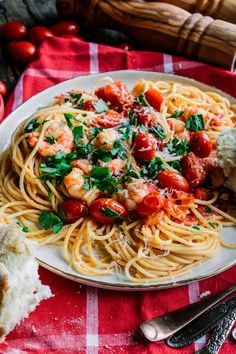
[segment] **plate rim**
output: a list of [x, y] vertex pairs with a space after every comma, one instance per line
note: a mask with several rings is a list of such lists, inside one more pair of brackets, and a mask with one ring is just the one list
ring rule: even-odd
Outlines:
[[[41, 266], [55, 274], [74, 281], [87, 285], [110, 290], [129, 291], [138, 291], [155, 290], [171, 288], [189, 284], [193, 282], [209, 278], [218, 274], [219, 274], [236, 265], [236, 254], [235, 259], [228, 264], [226, 264], [222, 267], [218, 267], [214, 271], [206, 272], [203, 274], [186, 279], [178, 280], [178, 276], [174, 281], [172, 280], [163, 284], [158, 282], [149, 284], [147, 283], [133, 283], [127, 284], [113, 283], [97, 279], [93, 279], [85, 278], [79, 275], [72, 274], [53, 266], [42, 260], [36, 257], [36, 259]], [[63, 87], [65, 83], [72, 82], [79, 79], [86, 79], [90, 77], [99, 77], [115, 74], [125, 75], [126, 73], [143, 75], [148, 74], [159, 76], [169, 81], [173, 81], [182, 82], [187, 84], [192, 83], [193, 86], [200, 85], [203, 90], [209, 90], [222, 95], [229, 100], [232, 104], [236, 104], [236, 98], [218, 88], [209, 85], [191, 78], [178, 75], [159, 72], [148, 70], [116, 70], [77, 76], [63, 81], [57, 84], [51, 86], [30, 97], [25, 101], [14, 109], [0, 124], [0, 131], [5, 128], [12, 116], [18, 113], [17, 112], [22, 110], [34, 99], [39, 99], [39, 105], [40, 103], [40, 97], [46, 93], [52, 91], [56, 88]]]

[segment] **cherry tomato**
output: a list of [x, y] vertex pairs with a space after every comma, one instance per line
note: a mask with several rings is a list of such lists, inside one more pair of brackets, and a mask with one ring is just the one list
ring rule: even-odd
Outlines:
[[137, 212], [140, 217], [147, 217], [161, 210], [164, 204], [163, 198], [158, 191], [152, 191], [147, 195], [145, 196], [140, 204], [138, 204], [137, 208]]
[[144, 133], [139, 132], [136, 136], [134, 144], [134, 156], [139, 160], [146, 160], [150, 161], [151, 160], [155, 157], [157, 146], [157, 141], [153, 136], [153, 135], [147, 132], [142, 132]]
[[22, 63], [28, 63], [34, 60], [36, 55], [36, 49], [35, 45], [29, 42], [23, 41], [19, 41], [21, 42], [13, 42], [9, 44], [9, 50], [15, 61]]
[[80, 218], [85, 217], [88, 215], [88, 208], [86, 204], [82, 201], [74, 199], [73, 199], [65, 201], [62, 205], [61, 203], [59, 210], [59, 214], [64, 214], [63, 219], [64, 222], [70, 224], [75, 222], [80, 219]]
[[62, 21], [58, 23], [51, 27], [51, 31], [52, 31], [54, 35], [60, 36], [65, 34], [76, 35], [79, 31], [79, 25], [74, 21]]
[[126, 42], [122, 43], [119, 45], [119, 49], [120, 48], [126, 51], [134, 50], [134, 45], [133, 47], [132, 43]]
[[129, 97], [126, 86], [123, 82], [119, 81], [113, 83], [105, 86], [96, 90], [95, 94], [106, 102], [110, 101], [109, 102], [114, 106], [121, 106], [126, 102]]
[[41, 26], [35, 26], [31, 28], [28, 33], [28, 36], [27, 36], [30, 42], [35, 43], [33, 44], [38, 45], [42, 42], [47, 38], [53, 36], [53, 34], [48, 28]]
[[141, 125], [143, 125], [151, 127], [155, 127], [157, 124], [157, 118], [155, 114], [148, 111], [146, 107], [139, 107], [141, 108], [137, 109], [138, 121]]
[[110, 128], [115, 127], [121, 124], [123, 117], [117, 112], [112, 110], [108, 110], [100, 115], [94, 120], [93, 124], [96, 126], [107, 128]]
[[194, 192], [194, 197], [199, 200], [209, 200], [210, 196], [209, 198], [209, 193], [206, 189], [202, 188], [196, 188]]
[[60, 38], [73, 39], [78, 40], [82, 40], [82, 38], [75, 35], [69, 34], [63, 34], [65, 35], [61, 35]]
[[161, 103], [162, 103], [164, 98], [161, 92], [158, 90], [154, 88], [149, 88], [148, 91], [145, 92], [145, 97], [148, 102], [152, 107], [158, 111], [160, 111]]
[[211, 140], [206, 132], [200, 131], [193, 133], [190, 139], [190, 149], [193, 153], [199, 157], [204, 158], [209, 156], [211, 152], [212, 148], [212, 144]]
[[4, 82], [0, 80], [0, 94], [1, 96], [5, 96], [7, 91], [6, 86]]
[[12, 21], [4, 24], [1, 28], [1, 36], [8, 40], [13, 41], [17, 41], [22, 40], [25, 36], [27, 32], [27, 30], [26, 26], [22, 23], [18, 21]]
[[166, 170], [166, 171], [159, 172], [158, 176], [157, 177], [159, 186], [162, 188], [170, 188], [175, 189], [181, 191], [187, 192], [189, 189], [189, 185], [187, 181], [181, 174], [170, 170]]
[[196, 156], [195, 156], [193, 152], [191, 152], [182, 158], [181, 163], [182, 171], [184, 176], [185, 176], [191, 187], [195, 188], [202, 184], [205, 181], [207, 174], [206, 170], [204, 166], [204, 160]]
[[104, 224], [108, 224], [113, 223], [117, 221], [120, 221], [125, 218], [126, 214], [126, 210], [124, 206], [115, 200], [111, 198], [101, 198], [92, 202], [90, 206], [90, 213], [92, 218], [96, 221]]

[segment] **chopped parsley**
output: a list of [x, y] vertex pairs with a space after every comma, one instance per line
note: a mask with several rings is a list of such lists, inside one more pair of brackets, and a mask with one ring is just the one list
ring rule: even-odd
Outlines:
[[66, 175], [67, 175], [72, 171], [72, 167], [69, 163], [77, 158], [76, 154], [72, 153], [65, 156], [63, 152], [59, 151], [56, 156], [50, 156], [46, 157], [43, 163], [41, 163], [40, 168], [43, 173], [39, 178], [45, 181], [55, 178], [57, 183], [61, 183]]
[[211, 227], [215, 229], [215, 225], [213, 223], [209, 222], [208, 223]]
[[82, 97], [82, 93], [74, 94], [76, 93], [72, 93], [70, 94], [70, 98], [71, 98], [73, 102], [71, 103], [76, 104]]
[[101, 113], [107, 111], [109, 108], [105, 101], [101, 99], [100, 98], [97, 102], [93, 103], [93, 107], [94, 107], [97, 113]]
[[25, 130], [26, 133], [32, 132], [38, 129], [40, 125], [40, 123], [36, 121], [38, 120], [35, 118], [31, 120], [26, 127]]
[[183, 113], [183, 111], [179, 110], [175, 110], [174, 114], [171, 115], [167, 118], [179, 118]]
[[54, 234], [57, 234], [61, 230], [63, 226], [63, 222], [62, 221], [56, 214], [52, 213], [50, 213], [44, 210], [40, 215], [38, 220], [40, 224], [42, 224], [45, 230], [52, 228]]
[[141, 94], [141, 95], [135, 98], [135, 100], [134, 100], [137, 105], [142, 106], [150, 107], [149, 103], [148, 103], [144, 94]]
[[56, 139], [54, 137], [50, 136], [46, 136], [45, 138], [48, 143], [51, 144], [51, 145], [56, 143]]
[[211, 213], [212, 211], [213, 210], [209, 207], [206, 207], [205, 210], [206, 213]]
[[124, 220], [118, 213], [111, 209], [107, 207], [103, 207], [105, 208], [102, 208], [102, 211], [105, 217], [106, 216], [114, 219], [114, 221], [119, 222], [123, 221]]
[[194, 114], [189, 117], [185, 124], [186, 129], [196, 132], [199, 131], [203, 131], [204, 129], [204, 124], [203, 115], [201, 114], [198, 115]]
[[90, 176], [84, 176], [85, 180], [85, 184], [83, 185], [83, 189], [86, 190], [95, 187], [104, 192], [113, 193], [117, 192], [118, 190], [116, 186], [116, 178], [111, 176], [111, 175], [110, 171], [108, 167], [93, 167], [92, 171]]
[[78, 141], [83, 137], [83, 126], [77, 126], [73, 128], [74, 142], [76, 147], [78, 145]]
[[200, 230], [200, 227], [195, 225], [195, 226], [190, 227], [195, 230]]
[[145, 178], [151, 179], [156, 178], [158, 173], [161, 171], [165, 170], [165, 168], [163, 166], [163, 162], [161, 158], [157, 157], [156, 158], [152, 160], [146, 165], [141, 168], [140, 175], [143, 178], [147, 177]]
[[71, 120], [77, 121], [76, 117], [72, 114], [66, 113], [64, 114], [68, 127], [71, 129], [73, 126], [71, 122]]
[[168, 148], [171, 153], [174, 153], [178, 155], [183, 155], [187, 154], [190, 150], [190, 148], [189, 144], [188, 144], [186, 139], [184, 139], [174, 138], [171, 142], [167, 144]]
[[168, 164], [170, 166], [176, 170], [179, 171], [181, 171], [181, 168], [179, 160], [175, 160], [173, 161], [169, 161]]
[[100, 132], [104, 130], [104, 128], [100, 127], [93, 127], [89, 129], [89, 135], [94, 136], [92, 137], [96, 137]]
[[123, 140], [129, 140], [130, 136], [131, 127], [128, 125], [124, 126], [122, 126], [118, 128], [117, 129], [117, 130], [121, 135], [120, 139]]
[[137, 125], [137, 113], [132, 110], [130, 110], [129, 113], [129, 124], [135, 126]]
[[22, 231], [23, 232], [27, 232], [25, 233], [29, 232], [29, 228], [27, 226], [23, 226], [20, 222], [17, 222], [17, 225], [21, 227]]
[[166, 138], [166, 134], [164, 133], [163, 128], [159, 125], [154, 126], [156, 127], [150, 128], [147, 130], [154, 135], [159, 138], [164, 139]]

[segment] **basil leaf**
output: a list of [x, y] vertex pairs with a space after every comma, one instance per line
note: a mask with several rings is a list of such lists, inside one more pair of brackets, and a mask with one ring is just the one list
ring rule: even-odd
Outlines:
[[196, 132], [199, 131], [203, 131], [204, 129], [204, 124], [203, 115], [201, 114], [198, 115], [194, 114], [189, 117], [185, 124], [186, 129]]
[[112, 218], [116, 221], [119, 222], [124, 220], [119, 214], [110, 208], [106, 207], [102, 208], [102, 211], [105, 217], [106, 216]]
[[35, 119], [32, 119], [28, 124], [25, 129], [25, 132], [30, 133], [28, 132], [32, 132], [36, 130], [37, 130], [40, 125], [39, 121], [38, 123], [36, 117]]
[[175, 113], [169, 116], [168, 118], [178, 118], [185, 112], [180, 110], [175, 110]]
[[93, 167], [92, 171], [91, 172], [91, 177], [95, 179], [102, 180], [108, 177], [110, 177], [110, 171], [108, 167]]
[[78, 140], [82, 138], [83, 136], [83, 126], [77, 126], [73, 128], [74, 142], [76, 146], [78, 144]]
[[56, 141], [54, 137], [50, 136], [46, 136], [45, 138], [47, 142], [50, 142], [48, 143], [52, 145], [53, 143], [54, 145]]
[[71, 120], [77, 121], [76, 117], [72, 114], [66, 113], [64, 114], [68, 127], [71, 129], [73, 126], [71, 122]]
[[93, 107], [94, 107], [97, 113], [101, 113], [107, 111], [109, 108], [105, 101], [101, 99], [100, 98], [97, 102], [93, 103]]

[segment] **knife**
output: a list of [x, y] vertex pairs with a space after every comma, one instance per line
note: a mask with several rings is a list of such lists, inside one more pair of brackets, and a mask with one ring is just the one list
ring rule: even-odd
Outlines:
[[234, 309], [234, 310], [220, 321], [215, 328], [213, 333], [205, 347], [194, 353], [197, 354], [217, 354], [219, 351], [224, 342], [228, 335], [236, 319], [236, 309]]
[[236, 296], [232, 296], [232, 297], [216, 305], [192, 322], [172, 336], [166, 339], [166, 344], [171, 347], [175, 347], [176, 348], [185, 346], [190, 344], [200, 338], [208, 332], [217, 326], [219, 321], [220, 321], [226, 316], [232, 313], [236, 308]]

